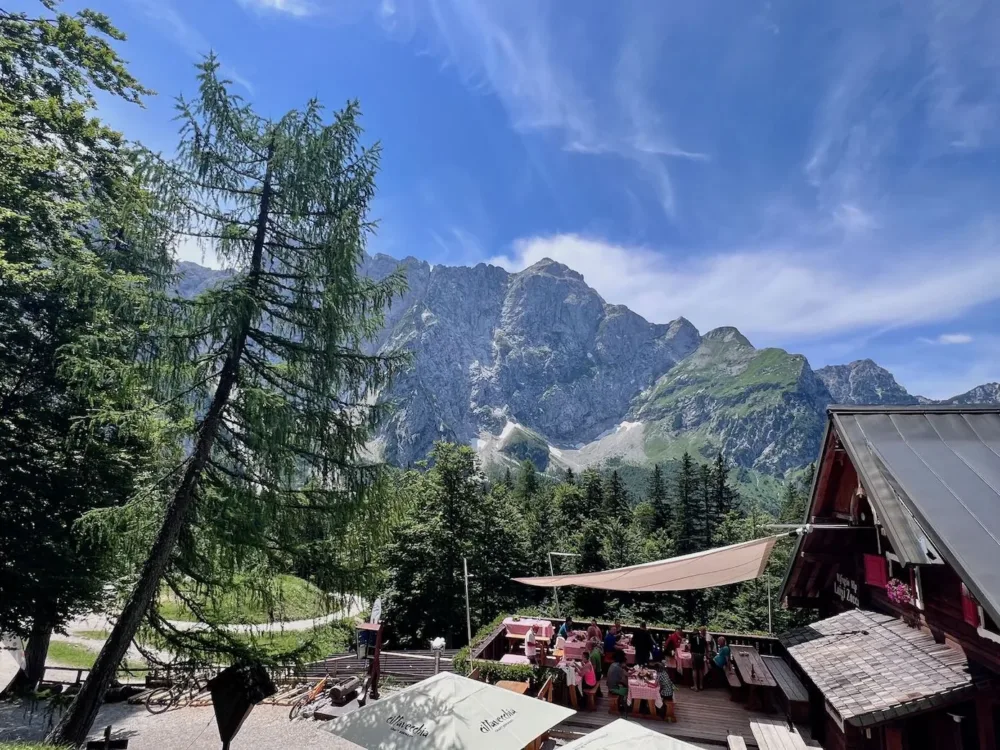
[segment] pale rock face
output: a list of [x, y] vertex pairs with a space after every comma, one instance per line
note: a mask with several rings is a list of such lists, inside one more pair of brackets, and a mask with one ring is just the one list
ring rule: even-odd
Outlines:
[[[738, 466], [779, 475], [816, 459], [825, 420], [824, 409], [830, 404], [918, 404], [888, 372], [868, 359], [813, 371], [804, 357], [775, 348], [758, 350], [734, 327], [717, 328], [702, 335], [684, 317], [667, 324], [652, 324], [624, 306], [608, 304], [574, 270], [547, 258], [516, 274], [484, 263], [473, 267], [432, 266], [418, 259], [367, 256], [360, 271], [379, 280], [402, 268], [409, 288], [386, 312], [385, 327], [370, 345], [372, 351], [404, 348], [413, 359], [385, 396], [397, 407], [376, 436], [387, 460], [404, 466], [425, 458], [437, 439], [473, 444], [512, 460], [525, 457], [554, 466], [581, 466], [616, 455], [642, 462], [674, 457], [685, 450], [709, 460], [720, 450]], [[185, 262], [177, 291], [191, 297], [229, 275]], [[950, 400], [956, 403], [1000, 403], [1000, 385], [993, 382]]]
[[837, 404], [900, 405], [918, 404], [918, 400], [897, 383], [893, 375], [870, 359], [863, 359], [848, 364], [824, 367], [816, 371], [816, 375], [822, 380]]

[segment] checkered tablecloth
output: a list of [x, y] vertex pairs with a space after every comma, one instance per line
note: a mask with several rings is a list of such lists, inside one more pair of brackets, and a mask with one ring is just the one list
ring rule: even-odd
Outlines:
[[659, 687], [657, 683], [651, 684], [640, 678], [630, 678], [628, 683], [629, 687], [628, 697], [629, 701], [642, 700], [654, 700], [656, 706], [659, 707], [663, 704], [659, 691]]

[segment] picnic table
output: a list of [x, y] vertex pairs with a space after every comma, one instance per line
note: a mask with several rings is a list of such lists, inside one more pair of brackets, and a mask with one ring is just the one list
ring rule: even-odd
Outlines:
[[[673, 656], [666, 657], [665, 662], [667, 666], [676, 670], [682, 679], [689, 670], [693, 672], [693, 656], [690, 650], [678, 649]], [[710, 660], [707, 654], [702, 667], [704, 675], [708, 673], [710, 668]]]
[[740, 677], [749, 690], [748, 707], [752, 710], [762, 707], [767, 694], [777, 688], [777, 683], [755, 647], [743, 645], [732, 645], [731, 650], [731, 658], [739, 673]]
[[520, 618], [516, 620], [512, 617], [506, 617], [503, 622], [508, 638], [516, 636], [520, 636], [521, 641], [531, 627], [534, 629], [535, 634], [539, 639], [543, 638], [547, 639], [551, 638], [555, 631], [552, 622], [544, 619], [526, 618]]
[[512, 665], [530, 665], [531, 663], [528, 657], [517, 654], [505, 654], [500, 658], [500, 663]]
[[503, 688], [522, 695], [526, 693], [529, 687], [529, 682], [512, 681], [506, 680], [501, 680], [496, 683], [496, 686]]
[[655, 717], [653, 706], [660, 709], [664, 703], [660, 695], [658, 682], [654, 678], [651, 682], [637, 674], [630, 674], [628, 681], [628, 698], [632, 707], [631, 711], [634, 716], [639, 716], [641, 702], [646, 700], [647, 708], [651, 716]]
[[577, 630], [572, 632], [569, 638], [566, 639], [563, 645], [563, 657], [568, 660], [575, 659], [582, 659], [584, 651], [587, 650], [588, 642], [586, 636], [586, 632]]

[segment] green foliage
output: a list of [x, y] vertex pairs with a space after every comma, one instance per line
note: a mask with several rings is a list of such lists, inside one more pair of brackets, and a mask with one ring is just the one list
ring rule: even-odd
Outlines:
[[106, 640], [110, 632], [106, 630], [79, 630], [72, 632], [72, 635], [82, 638], [93, 640]]
[[450, 644], [465, 642], [463, 557], [467, 558], [470, 577], [469, 591], [473, 625], [490, 620], [499, 613], [512, 609], [523, 589], [509, 578], [527, 573], [530, 532], [524, 525], [519, 504], [514, 503], [505, 484], [488, 489], [470, 447], [439, 442], [432, 454], [432, 467], [424, 474], [411, 472], [401, 479], [413, 501], [407, 514], [395, 530], [383, 558], [389, 582], [383, 618], [393, 627], [393, 640], [405, 646], [426, 648], [431, 639], [443, 636]]
[[90, 668], [96, 659], [97, 651], [78, 644], [63, 641], [53, 640], [49, 646], [47, 662], [52, 665], [79, 668]]
[[[208, 613], [212, 622], [223, 623], [258, 624], [279, 621], [305, 620], [321, 616], [330, 612], [331, 601], [322, 591], [309, 582], [290, 575], [275, 576], [273, 583], [275, 594], [274, 600], [266, 602], [254, 596], [253, 587], [247, 586], [242, 576], [235, 580], [233, 587], [222, 591], [217, 599], [207, 599], [198, 595], [198, 591], [185, 589], [184, 593], [197, 601], [201, 610]], [[172, 621], [197, 621], [196, 615], [181, 601], [165, 590], [157, 605], [160, 616]]]
[[95, 88], [136, 104], [147, 92], [131, 77], [111, 45], [124, 37], [100, 14], [84, 10], [74, 16], [55, 12], [56, 3], [46, 2], [37, 16], [0, 10], [0, 497], [0, 630], [28, 635], [52, 630], [100, 603], [108, 571], [98, 545], [80, 533], [77, 523], [90, 509], [120, 505], [141, 482], [144, 469], [151, 464], [153, 438], [142, 418], [127, 425], [108, 423], [94, 417], [119, 395], [115, 381], [82, 382], [75, 360], [79, 349], [100, 340], [104, 372], [127, 369], [135, 358], [137, 334], [148, 321], [148, 292], [163, 284], [170, 259], [163, 249], [125, 243], [126, 229], [145, 208], [146, 196], [133, 177], [134, 156], [115, 132], [93, 117]]

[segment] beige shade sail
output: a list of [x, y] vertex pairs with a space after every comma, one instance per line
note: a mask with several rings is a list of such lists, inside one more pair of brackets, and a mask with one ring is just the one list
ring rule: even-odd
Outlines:
[[633, 566], [604, 571], [571, 575], [513, 578], [517, 582], [540, 587], [578, 586], [597, 589], [621, 591], [676, 591], [702, 589], [736, 583], [757, 578], [763, 573], [775, 543], [783, 534], [687, 555]]

